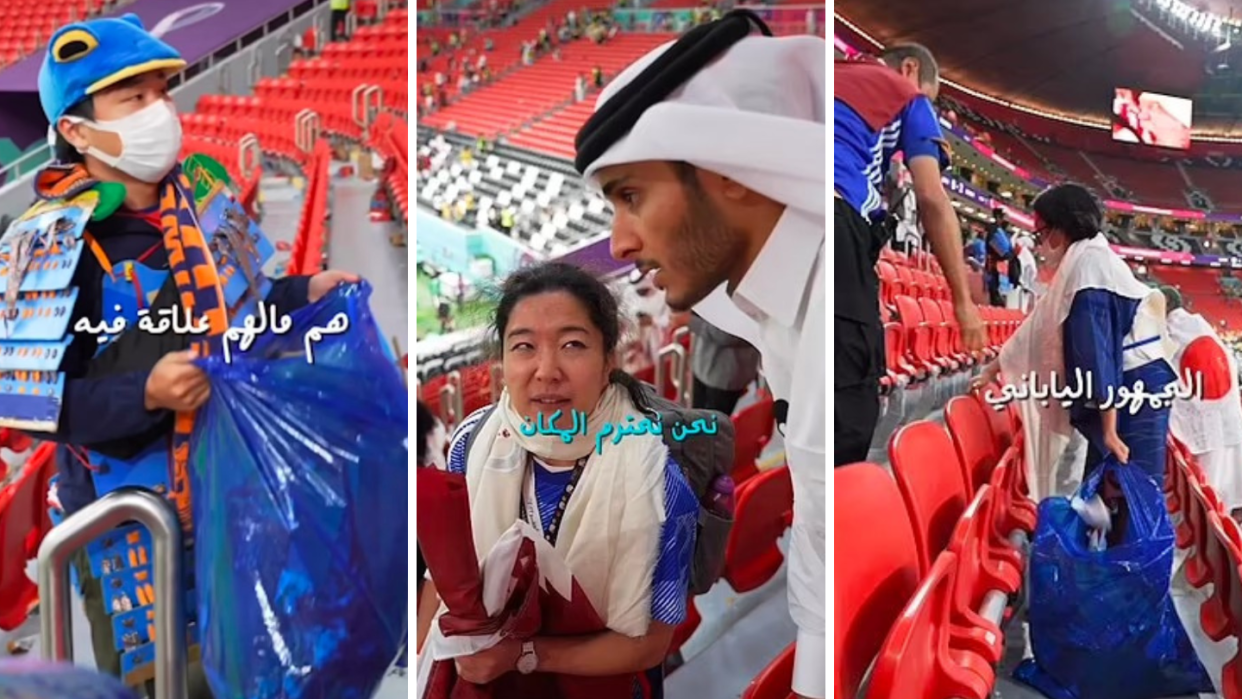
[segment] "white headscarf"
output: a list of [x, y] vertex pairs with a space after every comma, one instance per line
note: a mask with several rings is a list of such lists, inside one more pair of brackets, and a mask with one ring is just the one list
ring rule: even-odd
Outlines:
[[[590, 165], [584, 174], [589, 181], [600, 168], [617, 164], [650, 161], [683, 161], [732, 179], [776, 201], [821, 217], [826, 214], [826, 174], [822, 154], [826, 152], [826, 42], [817, 36], [777, 37], [754, 36], [744, 38], [660, 103], [646, 110], [631, 130]], [[597, 101], [597, 109], [628, 84], [675, 42], [668, 42], [632, 64], [606, 87]]]
[[[681, 161], [730, 178], [815, 220], [826, 218], [827, 192], [826, 170], [820, 154], [826, 153], [827, 44], [820, 36], [770, 37], [754, 35], [743, 39], [662, 101], [646, 110], [629, 132], [586, 168], [585, 177], [591, 183], [599, 169], [612, 165], [648, 161]], [[723, 284], [694, 308], [715, 326], [758, 346], [759, 332], [755, 322], [731, 302]], [[597, 110], [676, 42], [668, 42], [633, 63], [605, 87], [597, 102]]]

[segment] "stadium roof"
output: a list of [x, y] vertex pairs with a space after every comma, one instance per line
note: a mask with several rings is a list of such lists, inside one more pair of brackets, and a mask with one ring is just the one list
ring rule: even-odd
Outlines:
[[[884, 46], [908, 40], [924, 44], [936, 54], [944, 77], [981, 93], [1040, 110], [1101, 122], [1109, 120], [1114, 88], [1125, 87], [1196, 99], [1193, 130], [1198, 134], [1242, 134], [1242, 94], [1208, 100], [1204, 93], [1211, 82], [1205, 69], [1211, 46], [1178, 35], [1130, 9], [1140, 3], [1122, 0], [904, 0], [836, 0], [834, 13]], [[1233, 2], [1216, 0], [1212, 8], [1219, 11]], [[874, 50], [875, 46], [859, 45], [857, 49]]]

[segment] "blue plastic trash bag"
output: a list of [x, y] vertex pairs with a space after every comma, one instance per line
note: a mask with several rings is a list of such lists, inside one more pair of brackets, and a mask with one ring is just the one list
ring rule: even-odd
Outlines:
[[107, 699], [138, 699], [137, 694], [114, 677], [67, 662], [54, 662], [31, 658], [16, 659], [0, 659], [0, 697], [7, 699]]
[[[340, 286], [317, 303], [289, 315], [292, 326], [286, 333], [260, 335], [249, 349], [226, 363], [220, 352], [199, 361], [211, 380], [212, 393], [196, 424], [191, 468], [199, 629], [204, 667], [215, 699], [369, 699], [401, 649], [407, 612], [408, 509], [407, 394], [401, 372], [385, 350], [385, 342], [369, 309], [370, 286], [360, 283]], [[313, 346], [313, 365], [306, 360], [307, 332], [326, 327], [342, 313], [349, 324], [344, 332], [323, 335]]]
[[1085, 481], [1079, 494], [1085, 501], [1095, 495], [1108, 471], [1115, 473], [1129, 511], [1129, 521], [1119, 543], [1102, 551], [1088, 550], [1089, 525], [1074, 511], [1069, 498], [1049, 498], [1039, 504], [1039, 522], [1032, 541], [1029, 568], [1029, 625], [1034, 658], [1021, 664], [1013, 675], [1053, 699], [1151, 699], [1212, 691], [1212, 685], [1193, 648], [1168, 594], [1176, 542], [1160, 486], [1139, 469], [1120, 465], [1111, 456]]

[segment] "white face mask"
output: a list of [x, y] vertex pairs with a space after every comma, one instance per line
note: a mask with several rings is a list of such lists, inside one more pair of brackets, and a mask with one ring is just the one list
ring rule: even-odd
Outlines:
[[140, 181], [154, 184], [160, 182], [171, 170], [177, 161], [182, 143], [182, 129], [174, 107], [170, 102], [160, 100], [139, 111], [120, 119], [109, 121], [92, 121], [72, 116], [65, 117], [75, 123], [84, 123], [97, 130], [115, 133], [121, 139], [122, 149], [120, 157], [107, 154], [92, 146], [83, 151]]

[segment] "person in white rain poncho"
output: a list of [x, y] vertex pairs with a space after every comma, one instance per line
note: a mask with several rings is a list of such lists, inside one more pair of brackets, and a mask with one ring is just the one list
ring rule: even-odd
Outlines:
[[1236, 365], [1229, 350], [1206, 319], [1183, 308], [1180, 293], [1169, 287], [1162, 287], [1168, 310], [1167, 320], [1170, 338], [1178, 349], [1172, 362], [1184, 376], [1191, 371], [1189, 384], [1197, 389], [1197, 396], [1173, 403], [1170, 419], [1170, 432], [1187, 447], [1203, 469], [1208, 483], [1219, 495], [1225, 508], [1237, 519], [1242, 509], [1242, 398], [1239, 393]]
[[[759, 348], [766, 377], [788, 420], [784, 427], [786, 454], [795, 493], [788, 579], [791, 614], [799, 629], [792, 689], [802, 697], [825, 698], [825, 514], [827, 462], [825, 436], [826, 313], [823, 271], [827, 182], [822, 154], [826, 151], [826, 42], [814, 36], [774, 38], [753, 12], [733, 11], [720, 20], [696, 27], [676, 42], [659, 47], [624, 70], [601, 94], [595, 112], [577, 136], [576, 169], [601, 189], [613, 206], [612, 253], [653, 275], [674, 311], [694, 310], [709, 323]], [[764, 36], [750, 34], [756, 25]]]

